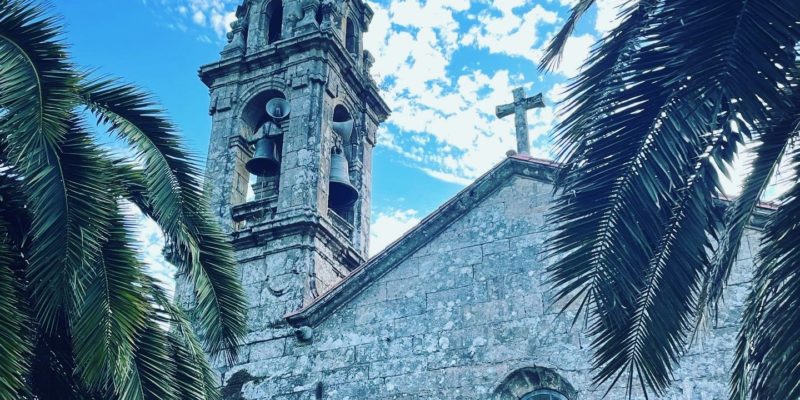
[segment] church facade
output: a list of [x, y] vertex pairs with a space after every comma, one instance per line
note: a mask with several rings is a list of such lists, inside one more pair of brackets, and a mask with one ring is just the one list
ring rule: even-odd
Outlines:
[[[199, 73], [211, 94], [212, 133], [207, 165], [207, 183], [214, 213], [231, 237], [248, 303], [248, 333], [235, 365], [219, 365], [219, 382], [225, 399], [486, 399], [569, 400], [601, 398], [606, 389], [591, 385], [591, 351], [583, 322], [572, 325], [575, 312], [553, 303], [545, 272], [547, 261], [543, 256], [549, 228], [545, 218], [552, 199], [552, 178], [557, 165], [521, 154], [510, 156], [474, 182], [375, 257], [367, 258], [370, 214], [371, 162], [377, 127], [390, 113], [369, 73], [372, 57], [361, 46], [361, 36], [367, 29], [373, 12], [363, 0], [246, 0], [237, 11], [237, 19], [219, 61], [202, 67]], [[757, 246], [758, 226], [753, 226], [744, 239], [720, 319], [684, 356], [667, 399], [706, 400], [727, 398], [727, 379], [741, 311]], [[191, 294], [179, 278], [175, 301], [191, 309]], [[625, 399], [625, 387], [614, 388], [608, 399]]]

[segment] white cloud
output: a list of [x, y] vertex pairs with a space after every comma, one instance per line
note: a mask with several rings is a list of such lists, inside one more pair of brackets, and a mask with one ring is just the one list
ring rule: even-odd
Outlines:
[[196, 24], [203, 26], [205, 25], [206, 19], [205, 15], [202, 11], [198, 10], [193, 14], [192, 19]]
[[[175, 14], [175, 20], [168, 23], [169, 27], [185, 32], [189, 31], [189, 27], [194, 25], [202, 29], [209, 29], [213, 30], [217, 37], [218, 42], [223, 40], [227, 32], [230, 31], [230, 23], [235, 20], [235, 9], [242, 2], [239, 0], [160, 0], [155, 2], [161, 7], [171, 11]], [[205, 42], [209, 37], [203, 34], [198, 34], [198, 39]]]
[[565, 47], [561, 61], [556, 71], [567, 77], [575, 77], [578, 73], [590, 54], [591, 48], [597, 39], [590, 34], [584, 34], [582, 35], [574, 36], [568, 39]]
[[370, 255], [375, 255], [410, 229], [418, 224], [420, 220], [417, 215], [417, 211], [410, 209], [405, 210], [395, 210], [383, 213], [378, 213], [373, 218], [370, 236]]
[[[485, 48], [492, 53], [518, 56], [532, 61], [541, 52], [534, 47], [539, 43], [538, 32], [541, 26], [556, 23], [557, 15], [539, 5], [530, 6], [523, 0], [507, 0], [494, 2], [471, 23], [480, 25], [469, 30], [464, 21], [470, 19], [470, 3], [400, 0], [385, 6], [371, 3], [376, 15], [365, 39], [365, 47], [375, 54], [376, 62], [372, 71], [384, 90], [383, 94], [392, 110], [392, 115], [379, 134], [380, 144], [405, 156], [420, 170], [438, 179], [465, 185], [504, 158], [507, 150], [516, 148], [513, 118], [497, 119], [494, 115], [495, 106], [512, 101], [512, 88], [525, 85], [531, 92], [535, 88], [521, 76], [489, 64], [490, 72], [485, 72], [478, 63], [468, 63], [455, 70], [452, 60], [455, 51], [469, 47], [474, 49]], [[529, 111], [531, 139], [535, 140], [548, 133], [555, 120], [553, 107]], [[567, 61], [571, 61], [577, 49], [588, 48], [580, 38], [568, 50]], [[574, 62], [565, 62], [564, 71], [573, 72], [578, 69]], [[545, 147], [533, 150], [537, 156], [548, 156]]]
[[611, 30], [618, 26], [621, 21], [618, 17], [621, 10], [622, 12], [621, 6], [628, 2], [628, 0], [596, 0], [597, 14], [597, 18], [595, 22], [595, 30], [599, 32], [601, 37], [602, 37]]
[[211, 24], [218, 36], [222, 37], [231, 29], [230, 24], [236, 20], [235, 11], [223, 12], [218, 12], [216, 9], [211, 12], [210, 18]]
[[[539, 34], [543, 24], [550, 25], [556, 22], [558, 16], [556, 12], [547, 10], [537, 3], [531, 10], [521, 15], [514, 14], [514, 10], [524, 5], [525, 1], [517, 0], [505, 0], [492, 3], [497, 8], [478, 16], [479, 25], [471, 29], [466, 39], [466, 44], [475, 44], [480, 48], [487, 49], [493, 53], [521, 57], [531, 60], [537, 60], [542, 56]], [[494, 16], [495, 12], [499, 12], [501, 16]]]
[[[375, 14], [364, 38], [364, 46], [374, 54], [376, 60], [372, 71], [393, 113], [378, 135], [382, 144], [408, 158], [413, 166], [436, 178], [462, 184], [472, 180], [503, 159], [507, 150], [516, 148], [513, 117], [498, 120], [494, 115], [495, 106], [510, 102], [512, 88], [523, 86], [532, 94], [541, 91], [550, 93], [553, 79], [537, 75], [533, 82], [525, 71], [535, 74], [535, 67], [548, 37], [560, 26], [571, 0], [551, 0], [537, 3], [526, 0], [500, 0], [491, 2], [460, 0], [385, 0], [380, 3], [369, 2]], [[229, 30], [238, 0], [180, 0], [176, 13], [188, 24], [214, 31], [219, 39]], [[548, 108], [529, 111], [530, 134], [537, 147], [533, 151], [535, 156], [548, 157], [548, 149], [543, 137], [547, 135], [555, 122], [557, 113], [548, 98]], [[573, 38], [568, 42], [562, 64], [556, 72], [556, 80], [577, 73], [595, 39], [591, 34], [584, 34]], [[503, 64], [504, 56], [511, 57], [523, 67]], [[198, 39], [208, 43], [210, 35], [197, 35]], [[470, 59], [463, 59], [464, 50], [475, 55]]]

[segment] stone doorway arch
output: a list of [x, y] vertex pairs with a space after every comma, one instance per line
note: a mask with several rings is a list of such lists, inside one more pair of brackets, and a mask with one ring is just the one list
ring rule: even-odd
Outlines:
[[577, 392], [569, 382], [552, 369], [537, 366], [520, 368], [514, 371], [507, 376], [495, 390], [491, 398], [494, 400], [519, 400], [524, 398], [525, 396], [538, 390], [549, 390], [557, 392], [561, 394], [569, 400], [577, 400]]

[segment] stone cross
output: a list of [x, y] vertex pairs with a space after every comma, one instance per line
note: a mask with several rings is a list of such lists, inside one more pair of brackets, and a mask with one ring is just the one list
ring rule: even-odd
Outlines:
[[515, 114], [515, 121], [517, 144], [517, 151], [521, 154], [530, 154], [530, 145], [529, 141], [527, 117], [527, 110], [534, 108], [540, 108], [545, 106], [543, 102], [541, 93], [526, 98], [524, 88], [517, 88], [513, 90], [514, 103], [501, 105], [496, 107], [496, 117], [502, 118], [511, 114]]

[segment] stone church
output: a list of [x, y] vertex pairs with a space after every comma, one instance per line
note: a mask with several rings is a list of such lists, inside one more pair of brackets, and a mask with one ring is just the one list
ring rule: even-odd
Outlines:
[[[248, 303], [248, 333], [236, 365], [219, 365], [219, 380], [225, 399], [500, 399], [555, 400], [600, 399], [605, 389], [592, 386], [589, 341], [582, 323], [573, 326], [570, 311], [560, 315], [545, 280], [546, 261], [541, 254], [549, 232], [545, 218], [552, 195], [552, 177], [557, 165], [522, 154], [507, 157], [375, 257], [368, 258], [373, 154], [378, 126], [391, 114], [369, 72], [374, 59], [361, 45], [373, 13], [363, 0], [247, 0], [238, 9], [233, 29], [218, 61], [201, 67], [200, 77], [210, 90], [211, 136], [206, 166], [213, 212], [232, 238]], [[741, 305], [746, 291], [758, 227], [754, 226], [746, 236], [726, 298], [727, 311], [710, 331], [684, 356], [667, 399], [706, 400], [727, 398], [727, 380]], [[175, 300], [189, 308], [191, 297], [179, 280]], [[617, 387], [606, 398], [623, 399], [625, 387]]]

